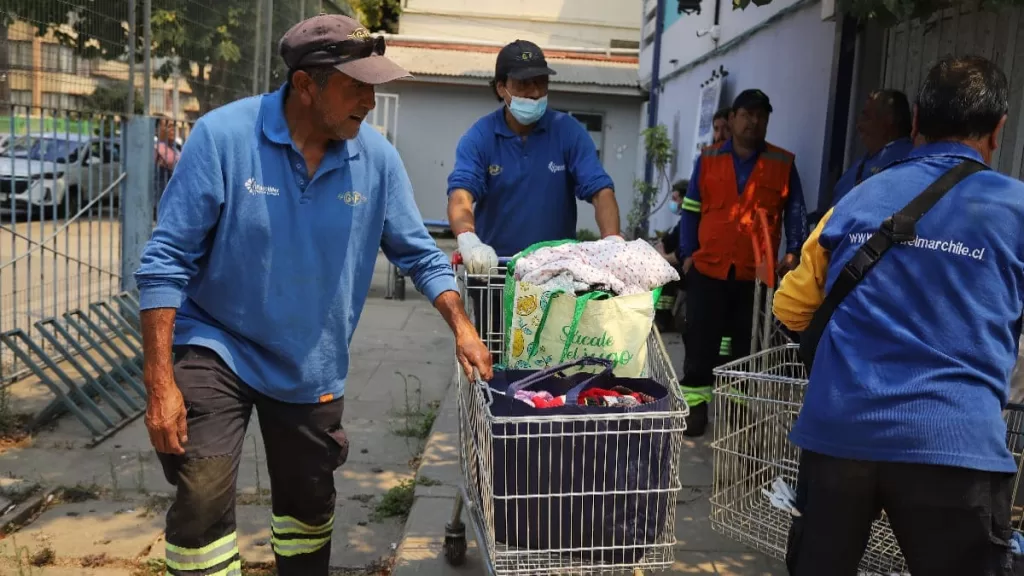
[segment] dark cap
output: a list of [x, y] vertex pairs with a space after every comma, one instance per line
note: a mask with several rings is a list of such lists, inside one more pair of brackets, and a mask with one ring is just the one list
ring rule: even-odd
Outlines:
[[549, 68], [542, 50], [534, 43], [522, 40], [517, 40], [502, 48], [497, 57], [495, 73], [496, 78], [507, 77], [519, 80], [524, 80], [541, 76], [555, 75], [557, 73]]
[[385, 44], [383, 37], [374, 37], [357, 21], [346, 16], [334, 14], [322, 14], [297, 23], [285, 33], [279, 44], [279, 53], [289, 70], [320, 66], [332, 66], [356, 80], [370, 84], [380, 84], [411, 76], [407, 71], [384, 56]]
[[741, 109], [753, 110], [758, 109], [763, 109], [769, 113], [774, 112], [768, 96], [758, 89], [749, 89], [741, 92], [735, 99], [732, 107], [733, 111]]

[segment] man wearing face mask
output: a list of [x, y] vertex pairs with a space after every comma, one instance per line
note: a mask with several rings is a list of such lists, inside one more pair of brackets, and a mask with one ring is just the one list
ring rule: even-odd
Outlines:
[[[504, 47], [498, 54], [492, 88], [503, 106], [477, 121], [459, 141], [453, 170], [448, 179], [448, 218], [469, 274], [487, 274], [498, 262], [498, 257], [510, 257], [536, 242], [576, 238], [577, 198], [593, 204], [601, 238], [611, 237], [620, 239], [620, 217], [612, 180], [603, 168], [592, 139], [581, 124], [570, 115], [547, 109], [549, 75], [553, 75], [540, 48], [531, 42], [518, 40]], [[478, 328], [488, 342], [502, 339], [501, 298], [490, 298], [489, 326], [481, 324], [485, 296], [473, 298]], [[471, 293], [479, 294], [489, 280], [470, 278]]]
[[469, 273], [484, 273], [497, 263], [497, 257], [510, 257], [536, 242], [575, 238], [577, 221], [577, 198], [594, 204], [597, 224], [602, 237], [619, 236], [620, 218], [612, 180], [603, 168], [592, 139], [581, 124], [571, 116], [547, 109], [549, 76], [556, 74], [548, 66], [542, 50], [530, 41], [516, 40], [499, 51], [492, 87], [503, 106], [477, 121], [458, 143], [454, 168], [448, 179], [448, 217]]

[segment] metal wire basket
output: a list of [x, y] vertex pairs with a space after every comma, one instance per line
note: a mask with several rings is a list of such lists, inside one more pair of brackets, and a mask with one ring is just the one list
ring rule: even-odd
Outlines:
[[[795, 490], [800, 449], [789, 442], [788, 436], [802, 405], [807, 381], [806, 370], [798, 355], [798, 345], [790, 344], [764, 350], [716, 369], [714, 439], [712, 446], [714, 457], [714, 475], [711, 502], [711, 522], [714, 530], [780, 560], [784, 560], [791, 517], [788, 513], [773, 506], [762, 490], [771, 490], [772, 483], [780, 478]], [[906, 564], [884, 512], [880, 519], [875, 521], [868, 544], [860, 565], [861, 572], [871, 574], [907, 573]]]
[[[671, 398], [669, 411], [603, 415], [500, 418], [491, 415], [489, 389], [458, 374], [459, 454], [464, 479], [446, 535], [446, 556], [451, 564], [460, 564], [465, 553], [465, 533], [460, 514], [465, 506], [489, 575], [637, 574], [670, 568], [674, 562], [676, 498], [681, 485], [678, 471], [687, 411], [671, 362], [656, 328], [648, 337], [647, 376], [666, 387]], [[520, 470], [515, 462], [495, 462], [495, 445], [514, 443], [521, 449], [556, 443], [567, 451], [591, 441], [599, 435], [612, 452], [604, 455], [607, 461], [637, 460], [642, 446], [651, 451], [645, 461], [663, 464], [669, 468], [648, 471], [669, 481], [657, 489], [636, 488], [610, 492], [601, 487], [596, 463], [568, 468], [556, 462]], [[459, 276], [466, 295], [481, 303], [474, 306], [475, 322], [492, 352], [500, 354], [504, 344], [499, 322], [488, 316], [503, 313], [494, 303], [502, 299], [504, 269], [494, 268], [490, 275], [468, 276], [463, 270]], [[584, 507], [619, 506], [624, 502], [635, 508], [631, 513], [660, 515], [656, 533], [646, 533], [642, 540], [606, 542], [601, 536], [602, 527], [580, 522], [580, 517], [602, 517], [600, 511], [580, 509]], [[511, 546], [498, 540], [498, 535], [521, 531], [524, 522], [545, 530], [578, 535], [582, 546]], [[536, 494], [507, 494], [494, 489], [496, 463], [529, 486], [546, 486]], [[562, 490], [547, 481], [547, 477], [569, 478], [572, 490]], [[519, 517], [523, 508], [528, 508], [529, 520]], [[639, 440], [654, 437], [656, 442]]]

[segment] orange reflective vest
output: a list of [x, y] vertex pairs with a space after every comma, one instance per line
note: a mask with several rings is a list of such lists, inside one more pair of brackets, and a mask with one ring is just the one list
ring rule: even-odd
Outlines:
[[721, 149], [721, 145], [704, 148], [700, 160], [699, 188], [701, 199], [701, 216], [698, 233], [699, 247], [693, 256], [693, 264], [700, 273], [709, 277], [723, 280], [727, 279], [731, 267], [735, 265], [735, 279], [749, 281], [755, 280], [755, 262], [751, 234], [751, 228], [756, 210], [765, 210], [773, 251], [770, 257], [775, 258], [781, 241], [781, 222], [786, 199], [789, 193], [789, 180], [794, 158], [794, 154], [767, 143], [766, 148], [760, 154], [743, 192], [739, 194], [732, 152]]

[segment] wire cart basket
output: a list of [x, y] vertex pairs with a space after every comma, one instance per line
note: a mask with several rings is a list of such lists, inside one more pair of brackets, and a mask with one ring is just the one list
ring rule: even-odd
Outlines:
[[[715, 369], [716, 379], [714, 397], [716, 414], [712, 447], [714, 455], [713, 489], [711, 499], [711, 522], [714, 530], [779, 560], [784, 560], [791, 517], [789, 513], [772, 505], [766, 492], [771, 492], [773, 482], [780, 478], [795, 490], [800, 449], [788, 441], [788, 436], [802, 405], [807, 382], [806, 370], [799, 356], [799, 345], [790, 344], [767, 349]], [[860, 567], [860, 573], [874, 575], [907, 574], [908, 570], [898, 543], [884, 513], [875, 521]], [[1024, 529], [1024, 503], [1017, 502], [1023, 495], [1018, 491], [1024, 466], [1024, 405], [1009, 405], [1003, 413], [1007, 423], [1007, 443], [1018, 464], [1018, 471], [1013, 490], [1013, 523], [1016, 530]]]
[[767, 221], [767, 214], [762, 208], [755, 213], [751, 231], [756, 270], [750, 352], [753, 354], [765, 349], [790, 343], [792, 340], [774, 316], [773, 311], [773, 299], [778, 280], [773, 244]]
[[[568, 415], [504, 418], [491, 415], [491, 389], [483, 382], [472, 382], [458, 369], [459, 454], [463, 480], [446, 533], [444, 548], [447, 562], [455, 567], [464, 563], [467, 545], [462, 513], [464, 507], [489, 574], [496, 576], [511, 575], [642, 574], [671, 567], [674, 561], [676, 496], [681, 488], [678, 468], [687, 412], [672, 365], [657, 330], [653, 328], [648, 342], [647, 376], [668, 388], [671, 410], [661, 412], [618, 413], [614, 415]], [[607, 448], [631, 447], [624, 455], [631, 461], [644, 444], [633, 436], [659, 434], [661, 439], [647, 446], [660, 452], [649, 461], [663, 463], [669, 468], [650, 472], [668, 479], [660, 490], [643, 489], [608, 492], [600, 486], [602, 475], [593, 465], [576, 469], [557, 462], [523, 470], [514, 458], [496, 462], [495, 446], [511, 442], [528, 450], [542, 442], [570, 447], [587, 441], [586, 435], [627, 435], [620, 441], [607, 441]], [[482, 337], [494, 356], [500, 358], [505, 346], [503, 328], [504, 261], [485, 275], [468, 275], [456, 253], [453, 259], [464, 300]], [[627, 513], [659, 515], [658, 530], [632, 541], [604, 542], [601, 529], [580, 520], [585, 517], [601, 518], [601, 510], [594, 511], [593, 506], [614, 506]], [[528, 487], [546, 486], [539, 494], [506, 495], [495, 488], [495, 473], [500, 467], [510, 483], [517, 478]], [[537, 545], [530, 532], [572, 533], [571, 542], [584, 544], [564, 547]], [[522, 533], [525, 525], [529, 543], [524, 548], [506, 544], [513, 532]], [[602, 431], [601, 421], [617, 423], [615, 432]], [[560, 486], [548, 485], [548, 476], [561, 476]], [[570, 477], [571, 491], [561, 489]]]

